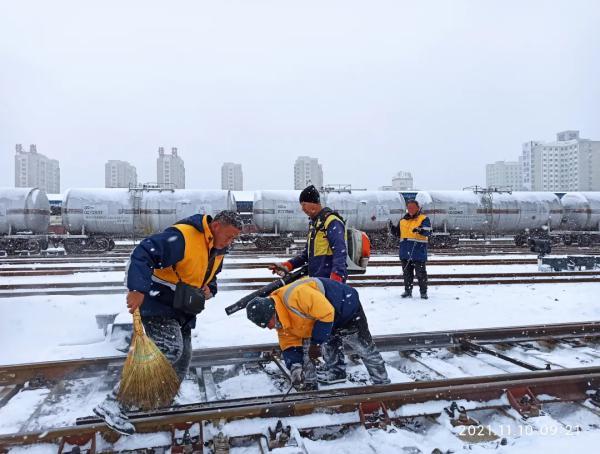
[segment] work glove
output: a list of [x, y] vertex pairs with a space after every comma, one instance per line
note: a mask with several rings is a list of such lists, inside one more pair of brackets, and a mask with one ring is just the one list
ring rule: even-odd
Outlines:
[[311, 361], [316, 361], [321, 355], [321, 349], [320, 345], [315, 344], [311, 344], [309, 347], [308, 351], [308, 355]]
[[343, 283], [344, 281], [343, 277], [338, 274], [334, 272], [333, 271], [330, 275], [330, 279], [331, 279], [338, 282]]
[[287, 262], [285, 262], [269, 265], [268, 269], [272, 271], [272, 273], [277, 275], [281, 277], [285, 276], [285, 274], [292, 271], [294, 267], [293, 266], [288, 260]]
[[411, 231], [414, 233], [420, 234], [422, 235], [424, 231], [422, 228], [418, 227], [419, 228], [415, 228]]
[[291, 382], [295, 389], [301, 389], [304, 385], [304, 381], [305, 377], [302, 365], [297, 363], [291, 365], [290, 374]]

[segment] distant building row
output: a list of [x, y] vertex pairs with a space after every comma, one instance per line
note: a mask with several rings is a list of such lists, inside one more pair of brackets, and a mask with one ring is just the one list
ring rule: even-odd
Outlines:
[[[176, 147], [171, 148], [171, 154], [165, 154], [164, 147], [159, 147], [158, 151], [157, 166], [157, 182], [160, 187], [176, 189], [185, 189], [185, 168], [183, 159], [178, 155], [178, 151]], [[105, 165], [105, 187], [110, 188], [125, 188], [135, 186], [138, 184], [136, 168], [128, 162], [117, 160], [109, 160]]]
[[523, 144], [521, 156], [518, 161], [500, 161], [486, 166], [486, 186], [518, 190], [543, 191], [561, 192], [566, 191], [600, 191], [600, 141], [580, 138], [579, 131], [570, 130], [557, 133], [557, 140], [552, 142], [530, 141]]

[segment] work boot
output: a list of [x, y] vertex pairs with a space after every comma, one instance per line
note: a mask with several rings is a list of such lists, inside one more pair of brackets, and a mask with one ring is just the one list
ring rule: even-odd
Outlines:
[[319, 383], [328, 384], [328, 385], [332, 384], [345, 382], [347, 379], [346, 373], [343, 371], [335, 371], [326, 370], [317, 372], [317, 379]]
[[94, 408], [93, 412], [106, 423], [106, 425], [115, 431], [124, 435], [133, 435], [136, 431], [134, 426], [130, 421], [126, 414], [124, 413], [116, 400], [108, 398]]
[[405, 290], [404, 293], [401, 294], [401, 298], [413, 297], [412, 296], [412, 291]]
[[318, 383], [314, 382], [315, 383], [310, 382], [312, 383], [304, 383], [303, 387], [301, 391], [307, 392], [314, 391], [318, 391]]
[[428, 298], [427, 292], [421, 292], [420, 295], [421, 299], [423, 299], [427, 300]]

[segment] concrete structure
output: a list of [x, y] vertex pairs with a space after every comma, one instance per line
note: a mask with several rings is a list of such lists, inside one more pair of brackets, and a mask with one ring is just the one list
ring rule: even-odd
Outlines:
[[579, 131], [572, 130], [557, 133], [557, 140], [553, 142], [530, 141], [523, 144], [521, 160], [522, 164], [523, 185], [525, 189], [536, 191], [600, 191], [600, 141], [580, 138]]
[[15, 148], [16, 149], [15, 160], [15, 187], [33, 187], [42, 189], [47, 193], [60, 193], [60, 174], [59, 161], [47, 158], [44, 154], [37, 153], [37, 149], [35, 144], [30, 145], [29, 152], [24, 151], [21, 144], [17, 144]]
[[494, 163], [486, 165], [486, 186], [489, 188], [496, 188], [514, 191], [519, 191], [523, 189], [522, 174], [522, 163], [520, 161], [497, 161]]
[[137, 185], [137, 175], [136, 168], [126, 161], [114, 160], [109, 160], [105, 165], [105, 188], [128, 188]]
[[410, 190], [414, 189], [413, 178], [411, 172], [399, 171], [392, 179], [392, 188], [399, 191], [406, 190]]
[[319, 164], [318, 159], [305, 156], [301, 156], [296, 159], [294, 166], [294, 189], [301, 190], [312, 184], [318, 189], [323, 188], [323, 172], [321, 164]]
[[176, 147], [171, 148], [171, 155], [165, 154], [163, 147], [159, 147], [158, 152], [159, 156], [157, 159], [157, 182], [160, 187], [176, 189], [185, 189], [185, 168], [183, 159], [178, 155], [178, 151]]
[[243, 191], [243, 175], [242, 168], [241, 164], [227, 162], [222, 165], [221, 172], [221, 189], [226, 190]]

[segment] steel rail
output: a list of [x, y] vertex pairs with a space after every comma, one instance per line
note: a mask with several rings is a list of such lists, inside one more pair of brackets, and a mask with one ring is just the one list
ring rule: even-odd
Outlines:
[[[428, 280], [429, 287], [440, 286], [503, 285], [532, 284], [553, 284], [596, 283], [600, 282], [600, 275], [564, 278], [558, 277], [522, 278], [506, 279], [461, 279]], [[7, 298], [54, 295], [82, 295], [123, 294], [127, 291], [122, 283], [94, 283], [90, 285], [86, 284], [78, 284], [72, 288], [61, 288], [32, 291], [20, 291], [6, 290], [0, 294], [0, 298]], [[368, 287], [400, 287], [404, 286], [403, 280], [391, 279], [379, 281], [375, 280], [349, 283], [353, 287], [359, 288]], [[264, 284], [237, 284], [221, 285], [218, 291], [249, 291], [261, 289]]]
[[[589, 392], [597, 390], [600, 383], [600, 367], [585, 368], [565, 369], [451, 379], [338, 389], [334, 390], [292, 394], [284, 403], [280, 395], [238, 399], [181, 406], [158, 411], [130, 414], [130, 419], [139, 433], [170, 431], [174, 425], [208, 421], [229, 421], [243, 418], [300, 416], [326, 409], [339, 412], [356, 410], [358, 405], [365, 402], [384, 402], [392, 411], [404, 405], [440, 400], [458, 400], [465, 399], [478, 402], [488, 402], [501, 398], [507, 390], [526, 387], [535, 394], [552, 396], [552, 401], [586, 401]], [[0, 436], [0, 450], [6, 450], [15, 446], [39, 443], [58, 443], [67, 436], [93, 436], [98, 433], [109, 432], [107, 426], [96, 418], [82, 418], [77, 425], [54, 428], [45, 428], [38, 431]]]
[[[509, 272], [503, 273], [435, 274], [429, 274], [428, 279], [446, 279], [450, 280], [463, 279], [488, 279], [509, 278], [513, 279], [522, 278], [568, 277], [595, 276], [600, 277], [600, 270], [585, 270], [583, 271], [545, 272]], [[28, 289], [50, 289], [67, 288], [90, 287], [110, 287], [123, 286], [122, 280], [116, 281], [82, 282], [80, 283], [72, 282], [54, 282], [34, 284], [29, 283], [19, 284], [0, 284], [0, 291]], [[366, 281], [397, 281], [404, 282], [396, 275], [350, 275], [347, 282]], [[274, 277], [248, 277], [244, 278], [218, 278], [219, 284], [256, 283], [269, 283], [273, 281]]]
[[[47, 263], [35, 263], [40, 267], [18, 267], [2, 268], [0, 263], [0, 276], [36, 275], [53, 274], [70, 274], [74, 272], [119, 271], [125, 271], [125, 264], [122, 262], [115, 262], [112, 265], [110, 261], [103, 260], [102, 265], [94, 266], [67, 266], [55, 268], [43, 266]], [[509, 259], [432, 259], [428, 260], [428, 266], [463, 265], [505, 265], [536, 264], [537, 260], [533, 258], [511, 258]], [[240, 263], [228, 263], [226, 260], [222, 268], [227, 269], [265, 269], [272, 263], [268, 262], [258, 263], [254, 262]], [[371, 260], [369, 267], [397, 267], [401, 266], [399, 260]], [[71, 273], [64, 273], [67, 271]]]
[[[527, 342], [550, 339], [589, 338], [600, 338], [600, 321], [553, 324], [543, 324], [479, 329], [451, 330], [428, 332], [420, 332], [390, 335], [374, 336], [374, 340], [380, 351], [408, 351], [433, 348], [459, 347], [466, 340], [482, 345], [491, 344]], [[105, 373], [110, 368], [118, 368], [122, 366], [125, 355], [116, 356], [6, 365], [0, 365], [0, 386], [21, 385], [27, 381], [35, 379], [59, 380], [74, 372], [81, 376]], [[190, 367], [206, 367], [222, 365], [243, 364], [262, 361], [265, 353], [279, 350], [277, 344], [256, 344], [238, 346], [197, 349], [193, 351]]]

